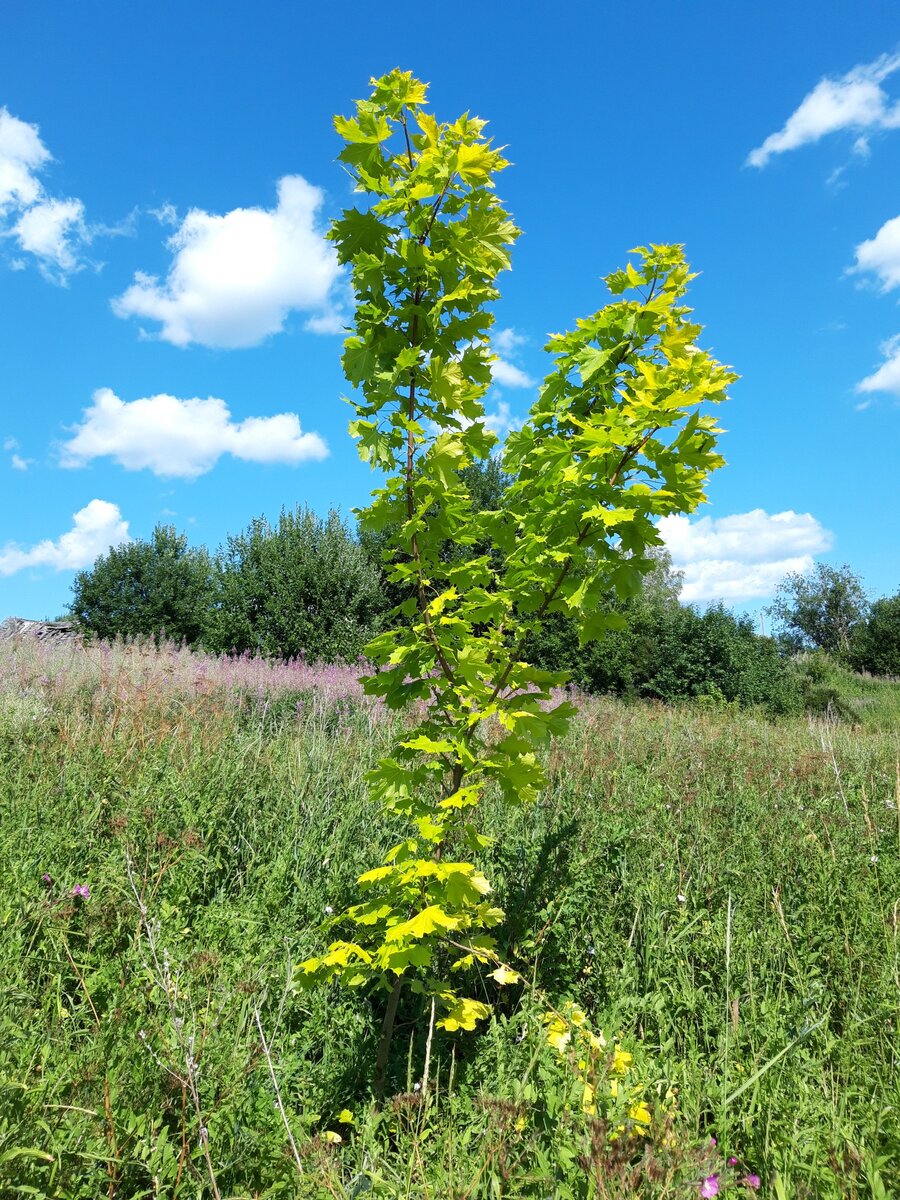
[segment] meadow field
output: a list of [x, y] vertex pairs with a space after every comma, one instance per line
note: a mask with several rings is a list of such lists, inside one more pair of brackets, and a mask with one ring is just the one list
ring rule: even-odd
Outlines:
[[[499, 933], [505, 957], [527, 981], [501, 990], [487, 977], [478, 985], [496, 1014], [479, 1033], [434, 1033], [412, 994], [402, 1000], [383, 1103], [371, 1099], [373, 1050], [386, 1001], [382, 992], [298, 988], [297, 964], [332, 940], [331, 915], [353, 900], [356, 877], [400, 834], [366, 798], [365, 773], [388, 745], [397, 718], [363, 695], [354, 669], [209, 658], [168, 648], [50, 646], [22, 640], [0, 648], [0, 1195], [77, 1200], [149, 1197], [538, 1197], [885, 1197], [900, 1194], [900, 733], [894, 721], [770, 720], [715, 704], [672, 707], [587, 698], [570, 735], [549, 751], [550, 787], [527, 809], [486, 800], [479, 820], [494, 842], [481, 854], [507, 918]], [[602, 1044], [586, 1089], [582, 1029]]]

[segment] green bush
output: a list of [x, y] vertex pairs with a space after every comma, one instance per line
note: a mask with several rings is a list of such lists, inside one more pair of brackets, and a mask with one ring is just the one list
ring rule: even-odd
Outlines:
[[185, 536], [176, 532], [173, 526], [157, 525], [149, 541], [137, 540], [113, 548], [97, 559], [91, 568], [76, 574], [69, 611], [83, 629], [103, 639], [134, 636], [161, 638], [193, 644], [201, 640], [213, 596], [213, 566], [206, 550], [189, 547]]
[[900, 593], [892, 597], [880, 599], [873, 604], [867, 621], [856, 628], [851, 643], [849, 658], [854, 669], [884, 676], [900, 676]]
[[218, 561], [219, 573], [216, 600], [206, 636], [207, 647], [220, 652], [257, 652], [267, 656], [302, 657], [309, 661], [354, 661], [377, 629], [386, 605], [379, 573], [346, 521], [333, 509], [323, 520], [308, 508], [283, 511], [275, 527], [261, 517], [253, 521], [246, 531], [230, 538]]
[[623, 606], [625, 627], [586, 647], [579, 647], [573, 630], [563, 618], [554, 619], [550, 633], [536, 649], [542, 667], [568, 669], [577, 685], [592, 693], [610, 693], [628, 698], [643, 698], [674, 702], [709, 696], [745, 707], [759, 706], [772, 715], [799, 712], [803, 706], [800, 691], [788, 665], [773, 640], [756, 635], [750, 617], [737, 617], [720, 605], [701, 613], [666, 596], [649, 594]]

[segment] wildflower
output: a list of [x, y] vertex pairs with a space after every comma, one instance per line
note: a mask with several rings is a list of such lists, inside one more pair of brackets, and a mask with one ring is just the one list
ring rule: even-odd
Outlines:
[[719, 1180], [717, 1174], [713, 1174], [703, 1179], [700, 1190], [700, 1197], [704, 1200], [718, 1195], [719, 1191]]
[[324, 911], [326, 915], [332, 915], [334, 911], [333, 907], [329, 905], [325, 905]]
[[41, 882], [46, 886], [52, 886], [53, 880], [49, 873], [44, 873], [41, 877]]
[[90, 892], [89, 885], [85, 883], [86, 884], [77, 884], [72, 888], [72, 893], [73, 898], [80, 897], [87, 901], [90, 897]]
[[727, 1165], [731, 1167], [736, 1166], [739, 1160], [734, 1156], [730, 1156], [727, 1160]]
[[684, 904], [688, 901], [685, 895], [679, 892], [676, 897], [679, 904]]
[[628, 1114], [629, 1118], [638, 1126], [648, 1128], [651, 1122], [651, 1114], [647, 1105], [643, 1102], [637, 1102], [629, 1107]]
[[870, 856], [869, 860], [872, 865], [878, 864], [879, 857], [876, 853]]
[[618, 1046], [615, 1047], [611, 1069], [614, 1074], [621, 1075], [625, 1074], [631, 1064], [633, 1057], [629, 1052], [623, 1050]]
[[563, 1051], [568, 1043], [571, 1039], [571, 1033], [564, 1019], [558, 1014], [552, 1014], [548, 1023], [547, 1034], [546, 1033], [548, 1043], [559, 1051]]
[[761, 1182], [759, 1175], [753, 1173], [749, 1173], [744, 1179], [743, 1182], [745, 1186], [755, 1191], [760, 1188]]
[[570, 1018], [572, 1023], [575, 1027], [579, 1027], [585, 1023], [587, 1018], [585, 1013], [578, 1005], [574, 1004], [570, 1008]]

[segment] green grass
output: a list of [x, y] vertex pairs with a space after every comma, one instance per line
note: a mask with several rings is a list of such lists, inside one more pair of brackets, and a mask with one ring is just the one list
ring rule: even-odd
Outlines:
[[855, 673], [822, 651], [799, 656], [795, 661], [794, 672], [808, 707], [823, 714], [830, 714], [847, 723], [854, 724], [871, 731], [891, 732], [900, 729], [900, 681]]
[[[388, 1102], [377, 1112], [369, 1090], [383, 996], [292, 987], [292, 966], [327, 942], [326, 917], [354, 896], [354, 881], [398, 835], [366, 801], [363, 775], [390, 737], [389, 720], [353, 703], [307, 704], [298, 719], [293, 694], [203, 683], [162, 658], [144, 678], [138, 668], [97, 673], [22, 660], [3, 668], [0, 692], [0, 1195], [66, 1198], [211, 1197], [213, 1177], [221, 1197], [697, 1197], [701, 1178], [718, 1172], [723, 1194], [750, 1195], [739, 1182], [746, 1169], [762, 1176], [761, 1195], [882, 1197], [900, 1193], [900, 955], [900, 732], [887, 719], [872, 728], [794, 720], [775, 725], [747, 714], [589, 702], [570, 737], [549, 753], [550, 787], [535, 807], [512, 811], [488, 800], [481, 821], [496, 840], [482, 863], [507, 913], [501, 947], [529, 984], [500, 991], [489, 979], [478, 985], [497, 1016], [481, 1034], [434, 1035], [428, 1094], [418, 1092], [429, 1022], [410, 994], [402, 1002], [390, 1066]], [[541, 1022], [547, 1002], [580, 1002], [593, 1024], [635, 1054], [631, 1074], [656, 1114], [647, 1144], [611, 1101], [605, 1123], [582, 1114], [578, 1078], [547, 1045]], [[186, 1052], [199, 1064], [194, 1102]], [[88, 901], [70, 894], [82, 882], [91, 886]]]

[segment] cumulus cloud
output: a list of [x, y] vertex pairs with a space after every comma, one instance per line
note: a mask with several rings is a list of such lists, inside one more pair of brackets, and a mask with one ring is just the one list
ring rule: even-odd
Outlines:
[[177, 346], [200, 345], [221, 348], [251, 347], [281, 330], [291, 310], [311, 311], [327, 326], [330, 292], [340, 273], [336, 255], [317, 224], [324, 193], [298, 175], [282, 177], [277, 186], [277, 204], [274, 209], [238, 208], [220, 216], [198, 209], [191, 210], [166, 243], [175, 256], [164, 280], [139, 272], [131, 286], [111, 303], [117, 316], [142, 318], [161, 324], [157, 336]]
[[[828, 134], [846, 129], [859, 130], [891, 129], [900, 127], [900, 101], [891, 101], [881, 84], [900, 68], [900, 54], [882, 55], [872, 63], [857, 66], [839, 79], [822, 79], [793, 112], [780, 130], [767, 137], [763, 143], [749, 154], [746, 162], [761, 169], [774, 156], [817, 141]], [[867, 154], [868, 144], [860, 136], [854, 148], [857, 153]]]
[[[884, 361], [875, 371], [856, 385], [856, 392], [861, 394], [880, 393], [889, 393], [900, 397], [900, 334], [882, 344], [881, 349]], [[856, 406], [860, 409], [866, 408], [870, 402], [868, 401]]]
[[324, 459], [328, 454], [327, 443], [316, 433], [303, 433], [298, 415], [290, 412], [267, 417], [251, 417], [235, 422], [225, 402], [217, 398], [181, 400], [166, 393], [125, 402], [106, 387], [96, 391], [72, 437], [63, 444], [61, 462], [64, 467], [81, 467], [96, 459], [108, 456], [128, 470], [148, 469], [158, 476], [192, 479], [210, 471], [224, 453], [245, 461], [296, 466], [307, 461]]
[[11, 542], [0, 550], [0, 575], [7, 576], [27, 568], [48, 567], [57, 571], [82, 569], [91, 565], [101, 553], [128, 540], [128, 522], [124, 520], [117, 505], [100, 499], [93, 499], [73, 516], [73, 527], [55, 540], [46, 539], [28, 549]]
[[55, 269], [62, 278], [80, 269], [79, 247], [90, 239], [84, 219], [84, 206], [80, 200], [60, 200], [50, 199], [35, 204], [24, 212], [12, 228], [13, 235], [17, 238], [20, 248], [35, 255], [45, 270]]
[[[39, 174], [53, 159], [40, 137], [38, 126], [20, 120], [4, 108], [0, 108], [0, 236], [11, 239], [20, 251], [32, 255], [46, 278], [58, 283], [65, 283], [70, 275], [83, 266], [82, 252], [92, 236], [85, 222], [83, 203], [77, 199], [59, 199], [47, 194]], [[11, 264], [14, 269], [23, 269], [26, 260], [15, 258]]]
[[884, 223], [874, 237], [859, 244], [855, 250], [855, 266], [850, 270], [855, 273], [872, 272], [877, 276], [884, 293], [900, 286], [900, 215]]
[[789, 572], [809, 570], [813, 563], [813, 556], [830, 549], [833, 537], [810, 513], [802, 514], [789, 510], [771, 515], [759, 508], [746, 513], [717, 518], [705, 517], [694, 520], [682, 515], [666, 516], [659, 523], [659, 530], [676, 566], [684, 575], [681, 598], [686, 601], [722, 600], [728, 602], [765, 598], [773, 593], [779, 581]]

